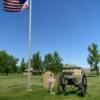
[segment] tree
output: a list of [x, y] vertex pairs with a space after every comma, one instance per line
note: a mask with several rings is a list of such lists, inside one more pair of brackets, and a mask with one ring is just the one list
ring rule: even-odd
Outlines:
[[62, 60], [58, 52], [54, 52], [53, 54], [49, 53], [45, 55], [44, 63], [46, 63], [44, 65], [46, 69], [47, 70], [51, 71], [55, 73], [61, 72], [63, 64], [62, 65]]
[[60, 56], [58, 52], [54, 52], [53, 55], [53, 62], [52, 71], [57, 73], [60, 72], [61, 72], [63, 66], [62, 62], [62, 58]]
[[17, 64], [18, 60], [19, 59], [15, 58], [4, 51], [0, 51], [0, 72], [2, 73], [6, 73], [7, 76], [9, 72], [16, 72], [17, 70]]
[[45, 55], [44, 62], [44, 66], [46, 70], [50, 70], [50, 68], [53, 64], [53, 58], [52, 54], [49, 53]]
[[25, 71], [26, 67], [25, 61], [23, 57], [21, 63], [20, 67], [20, 71], [23, 72]]
[[99, 65], [98, 65], [100, 61], [100, 56], [97, 44], [93, 43], [88, 47], [89, 55], [87, 59], [88, 64], [89, 64], [92, 69], [96, 70], [96, 74], [99, 75]]
[[42, 60], [39, 52], [38, 52], [34, 54], [32, 58], [32, 65], [33, 69], [38, 70], [42, 70]]

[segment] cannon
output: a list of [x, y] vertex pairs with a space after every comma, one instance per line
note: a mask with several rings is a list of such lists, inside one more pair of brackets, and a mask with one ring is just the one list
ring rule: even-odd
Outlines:
[[67, 85], [72, 85], [78, 88], [76, 89], [79, 90], [82, 96], [85, 96], [87, 93], [87, 79], [86, 75], [84, 71], [81, 67], [66, 67], [65, 69], [64, 67], [61, 73], [58, 78], [58, 93], [65, 93], [67, 90], [66, 86], [67, 87], [69, 86]]

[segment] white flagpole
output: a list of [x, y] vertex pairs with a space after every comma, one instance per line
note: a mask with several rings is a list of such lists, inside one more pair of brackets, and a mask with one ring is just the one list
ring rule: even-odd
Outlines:
[[29, 0], [29, 34], [28, 39], [29, 37], [28, 44], [28, 84], [27, 85], [28, 91], [32, 91], [31, 88], [31, 45], [32, 39], [31, 41], [32, 35], [32, 0]]

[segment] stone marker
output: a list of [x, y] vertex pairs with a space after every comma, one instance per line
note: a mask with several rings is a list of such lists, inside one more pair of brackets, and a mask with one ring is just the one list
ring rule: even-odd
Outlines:
[[[54, 78], [54, 74], [52, 72], [48, 71], [44, 73], [43, 76], [43, 86], [45, 89], [49, 89], [49, 82], [48, 81], [51, 77], [50, 75], [52, 74], [52, 78], [52, 79], [56, 80]], [[53, 89], [54, 85], [55, 81], [54, 83], [53, 81], [52, 87]]]

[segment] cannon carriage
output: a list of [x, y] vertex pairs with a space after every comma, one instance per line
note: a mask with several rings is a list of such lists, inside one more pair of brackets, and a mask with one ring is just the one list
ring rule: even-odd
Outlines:
[[81, 67], [65, 67], [67, 68], [63, 68], [62, 72], [59, 76], [58, 81], [58, 92], [60, 93], [64, 93], [68, 90], [67, 89], [66, 87], [69, 85], [72, 85], [78, 88], [78, 89], [81, 93], [82, 96], [85, 96], [87, 92], [87, 78], [85, 73]]

